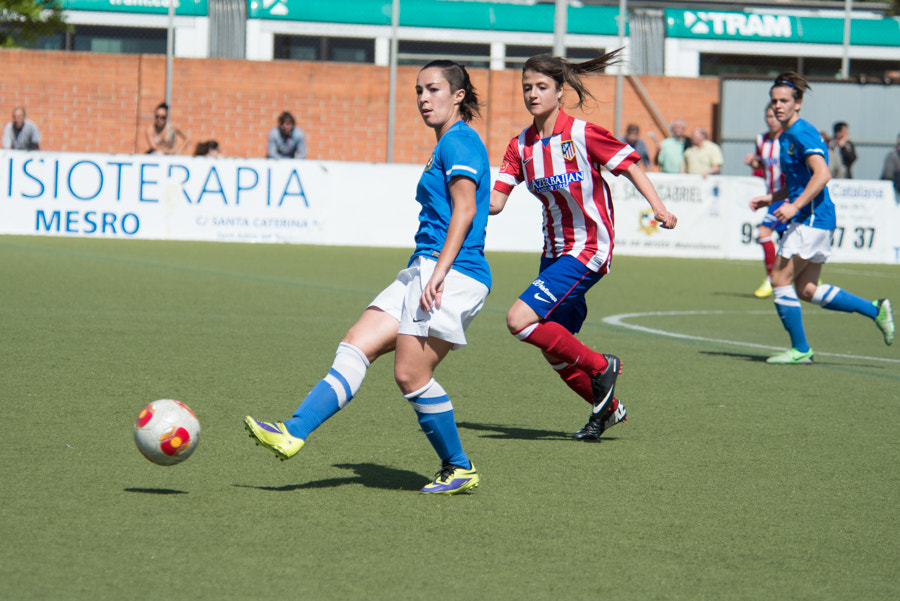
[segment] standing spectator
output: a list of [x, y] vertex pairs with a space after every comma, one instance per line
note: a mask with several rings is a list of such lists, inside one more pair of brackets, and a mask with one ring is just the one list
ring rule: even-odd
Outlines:
[[723, 156], [719, 145], [711, 141], [707, 130], [702, 127], [695, 127], [690, 136], [691, 146], [685, 150], [681, 168], [682, 173], [697, 174], [706, 177], [720, 172], [723, 161]]
[[41, 141], [40, 133], [34, 122], [26, 118], [26, 110], [20, 106], [13, 109], [12, 117], [12, 121], [5, 126], [2, 136], [2, 149], [27, 150], [39, 150], [40, 141]]
[[625, 141], [636, 151], [640, 158], [640, 161], [644, 169], [651, 167], [651, 163], [647, 146], [643, 140], [639, 137], [639, 125], [631, 123], [626, 126]]
[[881, 179], [885, 180], [889, 180], [893, 182], [895, 190], [900, 194], [900, 134], [898, 134], [897, 147], [886, 156], [882, 173]]
[[168, 122], [169, 106], [163, 101], [154, 109], [154, 122], [145, 129], [145, 137], [149, 148], [145, 154], [164, 155], [177, 154], [189, 146], [190, 141], [188, 136], [182, 130]]
[[306, 155], [306, 141], [305, 134], [300, 128], [296, 127], [295, 119], [291, 113], [284, 111], [278, 116], [278, 125], [270, 130], [267, 140], [267, 158], [293, 158], [304, 159]]
[[836, 122], [833, 127], [834, 136], [829, 143], [829, 167], [830, 173], [833, 178], [844, 179], [852, 179], [852, 164], [856, 161], [857, 157], [855, 150], [855, 146], [849, 138], [849, 125], [845, 122]]
[[[688, 141], [685, 135], [686, 129], [686, 122], [679, 118], [672, 121], [670, 125], [671, 136], [663, 140], [656, 148], [656, 161], [662, 173], [680, 173], [683, 157]], [[656, 146], [656, 138], [652, 130], [649, 134]]]

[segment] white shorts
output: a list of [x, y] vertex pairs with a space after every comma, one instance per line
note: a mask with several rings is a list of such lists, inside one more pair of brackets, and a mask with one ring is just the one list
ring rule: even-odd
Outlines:
[[410, 267], [399, 272], [396, 280], [380, 293], [369, 306], [378, 308], [395, 317], [400, 323], [398, 333], [421, 337], [433, 337], [452, 343], [454, 350], [466, 345], [465, 331], [482, 307], [489, 291], [486, 285], [451, 268], [446, 278], [440, 306], [427, 313], [420, 310], [419, 303], [424, 286], [429, 280], [436, 265], [436, 260], [418, 256]]
[[811, 227], [797, 223], [790, 223], [781, 238], [778, 255], [788, 259], [796, 255], [813, 263], [825, 263], [830, 255], [833, 230], [825, 230]]

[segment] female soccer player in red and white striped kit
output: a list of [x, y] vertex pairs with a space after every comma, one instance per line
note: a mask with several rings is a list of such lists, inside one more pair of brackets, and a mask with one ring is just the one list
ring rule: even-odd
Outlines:
[[630, 145], [619, 141], [606, 129], [568, 115], [561, 108], [565, 88], [570, 88], [578, 97], [577, 108], [591, 96], [580, 77], [601, 71], [617, 60], [620, 49], [583, 63], [571, 63], [562, 58], [542, 55], [529, 58], [522, 71], [522, 89], [525, 106], [534, 119], [532, 124], [510, 141], [491, 198], [491, 215], [502, 211], [514, 187], [523, 181], [542, 204], [544, 243], [539, 275], [507, 311], [507, 327], [518, 339], [538, 347], [548, 362], [572, 390], [594, 406], [589, 422], [572, 436], [580, 440], [597, 439], [608, 428], [626, 419], [625, 407], [614, 395], [616, 379], [622, 364], [617, 356], [591, 350], [575, 337], [587, 315], [585, 293], [609, 271], [613, 246], [613, 207], [609, 187], [601, 176], [601, 167], [628, 178], [651, 205], [655, 219], [663, 228], [674, 228], [677, 218], [665, 208], [649, 179], [639, 166], [639, 156]]
[[[765, 120], [768, 128], [766, 132], [757, 135], [755, 143], [755, 154], [746, 156], [745, 163], [754, 169], [754, 173], [765, 178], [767, 193], [773, 193], [786, 185], [780, 164], [780, 146], [779, 137], [782, 132], [781, 126], [771, 106], [767, 104], [765, 112]], [[764, 298], [772, 295], [771, 275], [776, 256], [775, 233], [779, 236], [785, 231], [787, 224], [780, 221], [775, 215], [775, 211], [782, 205], [784, 200], [771, 204], [758, 229], [758, 240], [763, 249], [766, 279], [754, 293], [757, 298]]]

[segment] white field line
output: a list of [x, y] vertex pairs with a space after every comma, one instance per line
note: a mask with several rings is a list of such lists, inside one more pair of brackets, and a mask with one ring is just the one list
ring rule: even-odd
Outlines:
[[[684, 311], [629, 313], [604, 317], [603, 322], [607, 324], [641, 332], [672, 338], [730, 345], [768, 350], [784, 350], [784, 347], [779, 347], [728, 339], [718, 339], [679, 333], [627, 323], [625, 320], [647, 317], [664, 317], [694, 315], [705, 315], [709, 316], [733, 314], [751, 314], [768, 315], [773, 312], [769, 311], [751, 311], [747, 312], [727, 311]], [[900, 359], [821, 352], [816, 350], [816, 355], [842, 358], [877, 361], [892, 363], [900, 363]]]

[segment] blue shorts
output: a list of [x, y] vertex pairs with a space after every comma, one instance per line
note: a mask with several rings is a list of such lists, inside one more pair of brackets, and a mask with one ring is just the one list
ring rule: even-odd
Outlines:
[[585, 296], [588, 290], [602, 278], [603, 274], [591, 270], [569, 254], [558, 258], [541, 258], [539, 277], [518, 297], [544, 320], [558, 323], [574, 334], [579, 331], [587, 315], [587, 306]]
[[760, 225], [767, 227], [779, 234], [783, 233], [787, 227], [787, 223], [781, 221], [773, 214], [785, 201], [779, 201], [770, 205], [767, 212]]

